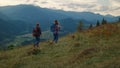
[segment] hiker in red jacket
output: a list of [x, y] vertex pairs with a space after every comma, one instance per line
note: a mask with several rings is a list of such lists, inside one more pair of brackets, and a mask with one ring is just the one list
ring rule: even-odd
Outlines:
[[36, 26], [33, 30], [33, 37], [35, 37], [35, 40], [34, 47], [39, 47], [40, 37], [41, 34], [41, 30], [39, 24], [36, 24]]

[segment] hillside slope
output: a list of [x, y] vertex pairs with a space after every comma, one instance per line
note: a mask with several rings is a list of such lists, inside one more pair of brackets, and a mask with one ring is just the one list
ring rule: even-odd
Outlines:
[[0, 53], [0, 67], [3, 68], [120, 68], [120, 30], [120, 23], [113, 23], [115, 24], [110, 24], [102, 25], [98, 27], [95, 27], [85, 31], [78, 33], [71, 34], [65, 37], [61, 38], [57, 44], [52, 44], [48, 41], [49, 42], [40, 43], [40, 47], [38, 49], [34, 50], [32, 47], [32, 45], [22, 47], [18, 47], [12, 50], [2, 51]]

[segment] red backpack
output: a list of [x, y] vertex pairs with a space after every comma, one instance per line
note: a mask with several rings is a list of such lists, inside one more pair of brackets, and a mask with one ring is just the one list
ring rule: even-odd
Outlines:
[[33, 29], [32, 34], [34, 36], [36, 36], [36, 31], [37, 30]]
[[33, 29], [32, 35], [35, 36], [40, 36], [41, 35], [41, 31], [39, 27], [36, 27], [36, 29]]

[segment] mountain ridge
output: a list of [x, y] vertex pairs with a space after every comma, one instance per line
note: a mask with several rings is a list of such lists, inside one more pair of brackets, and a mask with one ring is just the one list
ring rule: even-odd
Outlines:
[[[40, 13], [43, 13], [44, 15], [42, 15], [43, 16], [43, 18], [45, 18], [44, 15], [46, 16], [54, 17], [54, 19], [52, 21], [56, 19], [60, 20], [60, 19], [68, 18], [68, 17], [75, 18], [75, 19], [85, 19], [85, 20], [90, 21], [90, 20], [102, 20], [104, 18], [108, 19], [108, 22], [109, 20], [112, 21], [114, 20], [115, 21], [115, 19], [112, 19], [112, 18], [116, 18], [114, 16], [110, 15], [108, 16], [108, 15], [105, 15], [105, 16], [104, 15], [96, 14], [91, 12], [73, 12], [74, 11], [52, 10], [52, 9], [48, 9], [48, 8], [42, 8], [38, 6], [33, 6], [33, 5], [24, 5], [23, 3], [22, 5], [17, 5], [17, 6], [8, 6], [8, 7], [2, 7], [2, 8], [0, 8], [0, 11], [3, 11], [4, 14], [8, 14], [9, 15], [9, 14], [12, 15], [14, 12], [18, 12], [18, 10], [17, 9], [19, 9], [19, 12], [22, 12], [23, 13], [25, 11], [28, 11], [23, 14], [27, 14], [27, 12], [28, 12], [29, 15], [30, 15], [29, 10], [31, 13], [35, 13], [36, 12], [36, 14], [40, 15]], [[39, 19], [38, 18], [36, 19], [37, 22], [37, 19], [39, 20], [40, 18]], [[116, 16], [116, 17], [119, 17], [119, 16]], [[46, 19], [49, 20], [49, 18]], [[32, 9], [31, 11], [30, 9]], [[10, 12], [12, 12], [12, 14]], [[45, 15], [46, 13], [47, 15]], [[54, 17], [54, 15], [56, 16]], [[112, 20], [110, 20], [111, 18]], [[52, 15], [49, 14], [52, 14]], [[18, 16], [15, 16], [18, 17]], [[40, 17], [40, 16], [37, 16]], [[9, 11], [10, 10], [10, 12]], [[40, 11], [38, 12], [38, 11]], [[44, 12], [46, 12], [44, 13]], [[7, 8], [7, 9], [6, 8]], [[7, 10], [8, 9], [8, 10]], [[11, 9], [11, 10], [10, 9]], [[16, 11], [17, 10], [17, 11]], [[23, 11], [23, 12], [22, 12]], [[37, 11], [37, 12], [36, 11]], [[9, 12], [9, 13], [8, 12]], [[48, 13], [49, 12], [49, 13]], [[19, 15], [19, 14], [18, 14]], [[52, 16], [53, 15], [53, 16]], [[61, 15], [62, 15], [62, 16]], [[61, 17], [60, 17], [61, 16]], [[27, 18], [27, 17], [26, 17]], [[55, 18], [56, 17], [56, 18]], [[109, 19], [110, 18], [110, 19]], [[88, 20], [87, 19], [88, 19]], [[42, 20], [41, 20], [42, 21]], [[35, 21], [34, 22], [35, 22]]]

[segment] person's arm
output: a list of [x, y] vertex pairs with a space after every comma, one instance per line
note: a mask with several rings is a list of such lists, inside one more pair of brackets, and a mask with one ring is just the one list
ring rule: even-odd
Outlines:
[[33, 38], [35, 35], [35, 29], [33, 29], [32, 34]]
[[59, 24], [58, 27], [59, 32], [61, 28]]

